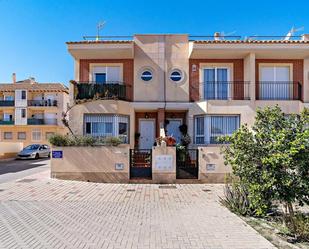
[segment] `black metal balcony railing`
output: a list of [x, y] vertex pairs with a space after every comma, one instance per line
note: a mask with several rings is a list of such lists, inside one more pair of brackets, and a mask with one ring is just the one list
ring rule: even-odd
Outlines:
[[107, 82], [100, 84], [101, 83], [91, 82], [79, 82], [75, 84], [74, 95], [75, 96], [75, 100], [94, 99], [109, 99], [126, 100], [130, 100], [130, 90], [129, 92], [130, 87], [121, 82], [116, 82], [112, 81], [114, 82]]
[[14, 120], [0, 120], [0, 125], [14, 125]]
[[3, 106], [1, 107], [6, 106], [14, 106], [15, 105], [15, 101], [13, 100], [0, 100], [0, 106]]
[[30, 125], [57, 125], [57, 119], [42, 119], [34, 118], [31, 118], [27, 119], [27, 124]]
[[49, 100], [29, 100], [28, 102], [28, 106], [41, 106], [46, 107], [44, 106], [49, 107], [57, 107], [58, 103], [57, 104], [57, 100], [53, 100], [47, 99]]
[[259, 100], [302, 100], [302, 85], [300, 82], [286, 81], [259, 81], [256, 85], [256, 99]]
[[250, 82], [248, 81], [206, 81], [201, 83], [200, 82], [198, 89], [195, 87], [191, 90], [194, 91], [199, 91], [199, 93], [200, 99], [205, 100], [250, 100]]

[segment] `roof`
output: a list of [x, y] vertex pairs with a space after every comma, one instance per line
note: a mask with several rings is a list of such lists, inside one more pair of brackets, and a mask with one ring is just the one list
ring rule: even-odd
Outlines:
[[309, 39], [308, 41], [304, 40], [195, 40], [192, 42], [200, 44], [309, 44]]
[[134, 42], [131, 40], [97, 40], [99, 41], [95, 40], [85, 40], [83, 41], [70, 41], [65, 43], [68, 44], [130, 44]]
[[27, 83], [20, 83], [16, 82], [18, 83], [0, 83], [0, 91], [5, 92], [5, 91], [8, 92], [18, 90], [18, 89], [23, 90], [35, 91], [56, 92], [64, 92], [68, 93], [69, 91], [69, 89], [67, 87], [60, 83], [33, 83], [35, 84]]

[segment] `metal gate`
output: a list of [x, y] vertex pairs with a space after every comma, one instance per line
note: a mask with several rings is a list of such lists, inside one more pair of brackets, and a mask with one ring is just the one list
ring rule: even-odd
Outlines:
[[147, 179], [151, 179], [152, 177], [152, 150], [150, 149], [130, 149], [130, 179], [138, 178]]
[[198, 179], [198, 150], [196, 149], [182, 149], [176, 151], [176, 179]]

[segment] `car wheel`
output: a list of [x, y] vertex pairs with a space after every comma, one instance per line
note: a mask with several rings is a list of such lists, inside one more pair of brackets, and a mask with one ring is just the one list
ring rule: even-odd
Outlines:
[[38, 152], [35, 156], [35, 159], [39, 159], [39, 155]]

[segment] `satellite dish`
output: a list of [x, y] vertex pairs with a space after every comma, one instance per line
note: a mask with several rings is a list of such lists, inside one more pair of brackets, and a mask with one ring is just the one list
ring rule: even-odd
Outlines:
[[219, 32], [215, 32], [214, 36], [214, 40], [217, 41], [221, 40], [222, 39], [224, 40], [225, 37], [230, 36], [236, 33], [236, 31], [231, 32], [227, 33], [226, 33], [223, 31]]
[[284, 41], [286, 41], [290, 40], [293, 35], [294, 37], [294, 35], [296, 32], [304, 30], [304, 27], [296, 28], [292, 27], [287, 34], [284, 39]]
[[100, 21], [99, 23], [98, 21], [97, 28], [97, 34], [96, 39], [98, 42], [100, 35], [100, 30], [103, 29], [103, 28], [106, 23], [105, 21]]

